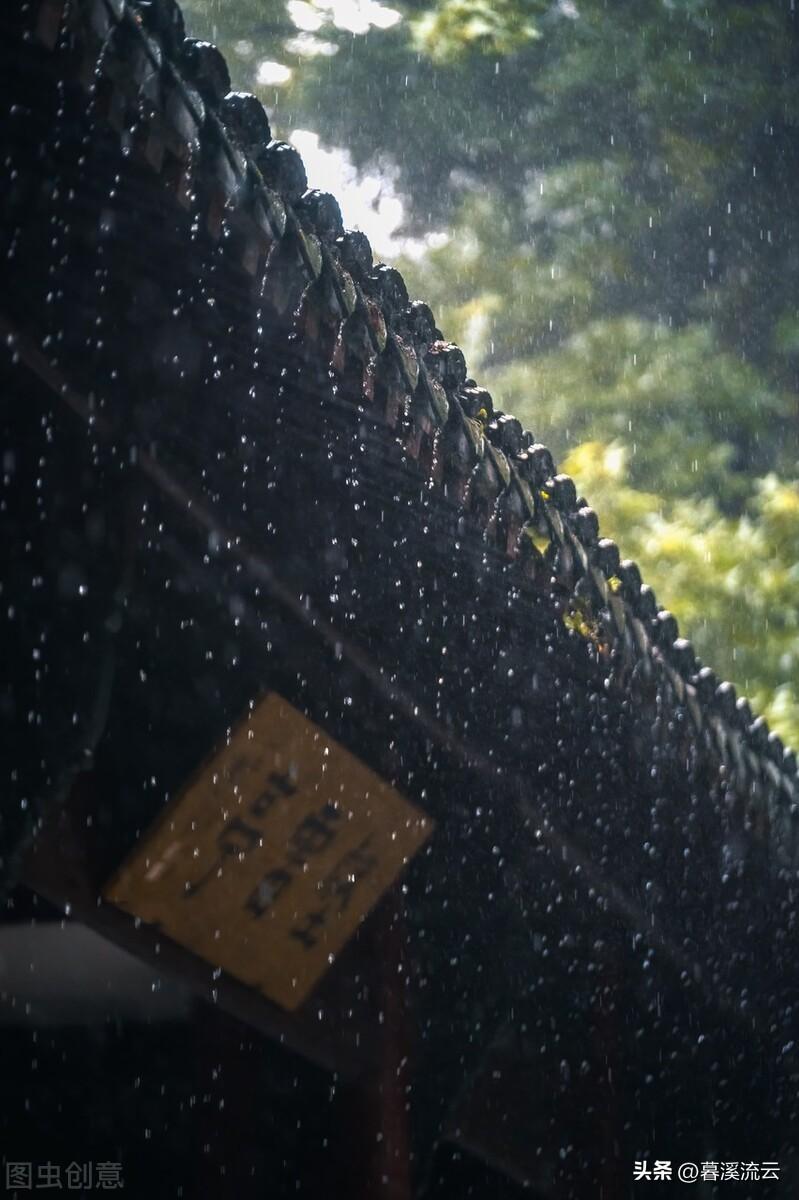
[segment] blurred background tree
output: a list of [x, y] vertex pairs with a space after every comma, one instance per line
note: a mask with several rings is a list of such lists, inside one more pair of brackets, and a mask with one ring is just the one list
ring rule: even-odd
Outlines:
[[604, 531], [635, 559], [706, 661], [735, 681], [787, 740], [799, 746], [799, 208], [799, 19], [790, 0], [737, 4], [724, 0], [461, 0], [286, 0], [188, 0], [187, 24], [225, 50], [237, 86], [260, 94], [281, 137], [299, 129], [315, 131], [324, 146], [345, 147], [355, 167], [387, 179], [403, 200], [403, 233], [439, 235], [399, 262], [413, 291], [430, 302], [445, 333], [465, 346], [473, 373], [557, 454], [599, 513]]

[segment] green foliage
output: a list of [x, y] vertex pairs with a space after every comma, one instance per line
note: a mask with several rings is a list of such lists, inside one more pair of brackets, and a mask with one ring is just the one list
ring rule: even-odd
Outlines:
[[474, 50], [495, 57], [515, 52], [541, 36], [532, 14], [545, 8], [545, 4], [525, 5], [514, 0], [443, 0], [436, 8], [427, 10], [412, 22], [413, 37], [416, 45], [433, 60], [439, 62], [453, 62]]
[[631, 485], [630, 459], [626, 446], [585, 441], [566, 460], [562, 468], [575, 475], [601, 515], [603, 534], [619, 541], [627, 555], [636, 559], [659, 597], [689, 631], [700, 656], [722, 675], [734, 679], [789, 744], [799, 745], [799, 609], [795, 601], [799, 584], [799, 484], [786, 484], [771, 474], [755, 481], [750, 502], [741, 516], [725, 516], [711, 497], [700, 499], [690, 495], [669, 497]]
[[[751, 494], [753, 463], [766, 470], [781, 462], [790, 467], [790, 456], [779, 436], [790, 427], [791, 398], [769, 386], [760, 374], [718, 344], [711, 325], [694, 323], [676, 330], [632, 317], [593, 321], [556, 350], [510, 367], [498, 374], [496, 388], [535, 429], [542, 428], [554, 446], [598, 438], [621, 441], [629, 453], [629, 482], [668, 497], [691, 496], [714, 498], [723, 511], [738, 512]], [[747, 471], [737, 469], [742, 461], [747, 464]]]

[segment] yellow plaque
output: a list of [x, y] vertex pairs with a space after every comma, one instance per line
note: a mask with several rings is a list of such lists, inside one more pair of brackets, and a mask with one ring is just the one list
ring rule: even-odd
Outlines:
[[278, 695], [269, 693], [174, 800], [106, 886], [103, 897], [143, 921], [156, 925], [175, 941], [289, 1010], [299, 1007], [369, 911], [432, 832], [433, 821]]

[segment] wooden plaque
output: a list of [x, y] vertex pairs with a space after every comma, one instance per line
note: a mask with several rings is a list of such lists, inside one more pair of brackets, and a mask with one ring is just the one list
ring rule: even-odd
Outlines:
[[171, 803], [102, 891], [105, 899], [141, 920], [158, 926], [173, 940], [290, 1011], [304, 1001], [353, 932], [433, 830], [433, 821], [277, 694], [269, 692]]

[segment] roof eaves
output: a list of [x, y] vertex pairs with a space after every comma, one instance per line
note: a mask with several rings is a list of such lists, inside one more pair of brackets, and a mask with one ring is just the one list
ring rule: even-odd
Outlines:
[[[273, 248], [291, 242], [307, 285], [322, 281], [343, 340], [357, 331], [385, 382], [384, 420], [401, 435], [406, 452], [421, 463], [454, 501], [469, 504], [471, 518], [533, 580], [552, 579], [603, 612], [603, 634], [628, 670], [635, 668], [654, 680], [674, 705], [684, 707], [697, 738], [712, 744], [721, 760], [748, 791], [766, 789], [789, 805], [799, 802], [797, 758], [735, 692], [699, 662], [672, 615], [660, 608], [634, 562], [622, 562], [615, 542], [599, 537], [598, 521], [567, 475], [558, 474], [550, 452], [514, 419], [493, 409], [491, 395], [469, 378], [462, 351], [444, 340], [427, 305], [410, 301], [400, 272], [374, 263], [365, 235], [344, 231], [335, 199], [326, 193], [308, 192], [301, 157], [293, 147], [272, 140], [268, 117], [256, 97], [233, 92], [222, 54], [212, 45], [184, 38], [182, 13], [174, 0], [39, 0], [28, 8], [29, 34], [54, 50], [65, 22], [95, 64], [81, 75], [92, 88], [100, 77], [136, 101], [181, 168], [171, 182], [178, 202], [187, 203], [189, 174], [204, 198], [207, 231], [220, 238], [223, 222], [240, 234], [237, 251], [255, 278], [261, 277]], [[543, 531], [552, 550], [545, 558], [534, 545]], [[160, 169], [161, 155], [154, 154], [153, 169]]]

